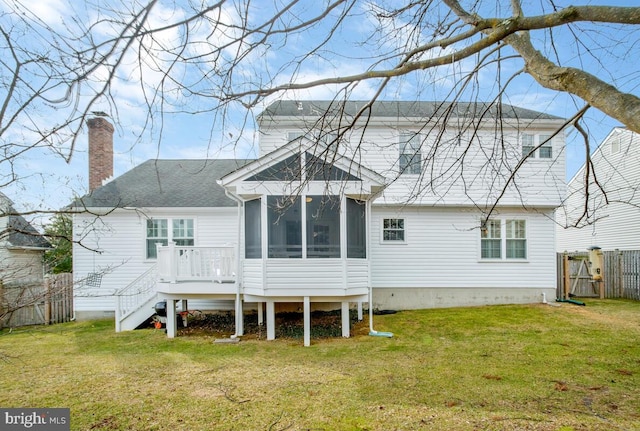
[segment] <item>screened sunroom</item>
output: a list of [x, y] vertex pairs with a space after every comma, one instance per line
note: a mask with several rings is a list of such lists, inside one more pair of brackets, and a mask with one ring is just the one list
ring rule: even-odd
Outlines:
[[384, 188], [384, 178], [378, 174], [330, 151], [325, 146], [302, 139], [292, 142], [222, 178], [219, 183], [241, 204], [242, 247], [239, 268], [244, 302], [267, 302], [267, 329], [269, 338], [269, 319], [273, 317], [273, 304], [277, 302], [304, 302], [306, 311], [310, 302], [340, 302], [344, 311], [350, 302], [366, 302], [369, 289], [369, 258], [368, 254], [370, 202]]

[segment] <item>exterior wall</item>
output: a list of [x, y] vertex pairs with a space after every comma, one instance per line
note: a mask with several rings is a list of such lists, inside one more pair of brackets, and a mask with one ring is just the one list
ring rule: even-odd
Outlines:
[[264, 296], [311, 296], [316, 297], [329, 296], [364, 295], [368, 293], [368, 261], [364, 259], [312, 259], [248, 259], [244, 261], [243, 268], [244, 293], [249, 295]]
[[[511, 179], [511, 172], [521, 159], [522, 153], [519, 132], [524, 131], [531, 134], [552, 134], [561, 126], [562, 121], [541, 121], [519, 124], [504, 122], [501, 134], [496, 134], [496, 124], [492, 122], [478, 126], [475, 133], [465, 132], [460, 139], [455, 125], [443, 128], [418, 124], [410, 119], [391, 122], [372, 119], [364, 132], [357, 129], [346, 135], [339, 151], [346, 156], [386, 177], [391, 182], [378, 202], [389, 204], [406, 203], [424, 205], [477, 205], [481, 207], [492, 205], [500, 196], [500, 204], [517, 206], [524, 202], [529, 206], [559, 206], [566, 193], [565, 177], [564, 133], [560, 133], [552, 139], [553, 159], [529, 159]], [[399, 174], [399, 134], [406, 131], [420, 133], [426, 139], [421, 149], [423, 166], [423, 175]], [[304, 123], [284, 119], [278, 123], [262, 124], [260, 139], [260, 154], [264, 155], [285, 144], [289, 132], [304, 131]], [[501, 194], [507, 180], [512, 181], [506, 194]]]
[[[421, 308], [501, 303], [540, 302], [544, 292], [550, 300], [555, 294], [556, 280], [556, 263], [554, 239], [553, 209], [537, 213], [527, 212], [520, 209], [501, 209], [496, 217], [503, 218], [525, 219], [527, 226], [527, 260], [486, 261], [481, 259], [480, 248], [480, 214], [474, 210], [457, 208], [409, 207], [388, 207], [374, 206], [371, 229], [371, 277], [374, 290], [374, 306], [378, 308]], [[405, 244], [386, 244], [382, 242], [382, 218], [405, 218]]]
[[[570, 180], [568, 197], [562, 209], [558, 211], [557, 251], [585, 251], [592, 246], [598, 246], [606, 250], [640, 250], [640, 195], [637, 188], [640, 183], [640, 135], [624, 129], [614, 129], [593, 154], [592, 161], [598, 184], [591, 175], [589, 182], [589, 198], [586, 199], [584, 179], [585, 173], [584, 167]], [[583, 217], [586, 200], [589, 215]], [[612, 150], [612, 143], [619, 148], [618, 152]]]
[[[79, 318], [112, 315], [115, 308], [115, 300], [113, 294], [118, 290], [125, 287], [154, 265], [156, 259], [146, 259], [146, 221], [147, 217], [160, 218], [194, 218], [195, 246], [219, 246], [237, 243], [237, 208], [183, 208], [179, 209], [165, 208], [156, 208], [137, 211], [118, 209], [105, 216], [97, 217], [87, 214], [74, 214], [74, 240], [82, 242], [73, 246], [73, 271], [76, 284], [75, 294], [75, 309]], [[102, 274], [102, 279], [99, 286], [91, 286], [86, 277], [93, 273]], [[200, 307], [196, 302], [193, 307]]]
[[[43, 258], [44, 252], [41, 250], [32, 250], [16, 248], [11, 248], [11, 243], [7, 240], [8, 236], [7, 231], [5, 237], [0, 239], [0, 280], [4, 283], [9, 283], [17, 280], [30, 281], [38, 281], [44, 279], [44, 267]], [[11, 207], [11, 202], [7, 197], [0, 193], [0, 213], [7, 211], [14, 211]], [[0, 232], [5, 232], [7, 228], [8, 217], [4, 216], [0, 216]]]
[[0, 278], [3, 283], [8, 283], [21, 280], [26, 281], [40, 281], [44, 280], [43, 251], [15, 249], [0, 248]]
[[[372, 219], [370, 223], [370, 252], [371, 282], [374, 289], [373, 307], [403, 309], [469, 305], [541, 302], [544, 293], [549, 300], [555, 296], [556, 280], [554, 209], [562, 203], [566, 193], [565, 174], [564, 133], [557, 134], [551, 141], [552, 159], [530, 158], [513, 174], [522, 157], [521, 132], [532, 134], [553, 134], [562, 126], [563, 120], [526, 120], [519, 123], [505, 121], [498, 128], [493, 120], [476, 126], [467, 124], [468, 132], [459, 133], [459, 125], [421, 125], [417, 119], [373, 119], [369, 120], [366, 130], [355, 128], [340, 144], [341, 154], [386, 177], [389, 184], [382, 195], [374, 201]], [[496, 217], [524, 219], [527, 223], [527, 260], [486, 261], [480, 258], [480, 223], [482, 215], [475, 207], [483, 209], [497, 203]], [[261, 157], [287, 143], [288, 133], [306, 131], [315, 124], [315, 119], [279, 118], [261, 124], [260, 147]], [[419, 132], [426, 138], [421, 148], [422, 175], [399, 174], [399, 134], [406, 131]], [[402, 244], [383, 244], [382, 239], [382, 218], [405, 218], [407, 241]]]

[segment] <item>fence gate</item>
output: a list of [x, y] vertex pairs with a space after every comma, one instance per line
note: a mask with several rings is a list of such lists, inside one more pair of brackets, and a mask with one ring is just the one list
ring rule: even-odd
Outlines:
[[558, 294], [558, 298], [567, 299], [574, 297], [587, 298], [585, 297], [599, 298], [604, 298], [604, 290], [601, 282], [594, 280], [591, 273], [591, 269], [588, 253], [575, 253], [573, 254], [565, 254], [561, 255], [562, 282]]
[[603, 282], [596, 282], [592, 280], [588, 258], [588, 253], [559, 253], [557, 263], [558, 282], [557, 287], [557, 297], [566, 299], [570, 296], [581, 297], [591, 297], [620, 298], [640, 300], [640, 251], [615, 251], [603, 251]]

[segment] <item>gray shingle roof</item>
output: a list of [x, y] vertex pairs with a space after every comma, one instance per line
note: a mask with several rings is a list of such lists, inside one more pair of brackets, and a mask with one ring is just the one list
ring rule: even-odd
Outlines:
[[6, 236], [5, 238], [9, 246], [21, 248], [32, 248], [47, 249], [51, 248], [51, 244], [44, 238], [42, 234], [38, 231], [22, 216], [18, 214], [11, 205], [6, 210], [6, 212], [0, 211], [0, 216], [7, 216], [7, 222], [6, 229], [2, 236]]
[[[376, 101], [373, 105], [371, 112], [373, 117], [414, 118], [429, 118], [443, 114], [448, 110], [452, 110], [452, 117], [481, 118], [498, 118], [498, 105], [478, 102], [456, 102], [410, 101]], [[338, 112], [342, 107], [341, 102], [337, 101], [303, 100], [299, 101], [281, 100], [272, 103], [260, 114], [258, 118], [278, 116], [318, 116], [326, 112]], [[560, 117], [532, 110], [501, 103], [501, 110], [500, 117], [506, 119], [562, 119]], [[344, 105], [344, 114], [351, 116], [355, 115], [368, 101], [347, 101]]]
[[242, 159], [224, 159], [222, 160], [149, 160], [136, 167], [74, 202], [71, 206], [79, 209], [86, 207], [114, 208], [131, 207], [229, 207], [238, 205], [226, 196], [223, 188], [217, 184], [217, 180], [251, 161]]
[[46, 249], [51, 248], [51, 244], [43, 237], [41, 233], [30, 224], [15, 208], [12, 202], [4, 193], [0, 192], [0, 218], [4, 219], [2, 224], [3, 226], [0, 233], [0, 239], [6, 241], [6, 246], [22, 248], [35, 248]]

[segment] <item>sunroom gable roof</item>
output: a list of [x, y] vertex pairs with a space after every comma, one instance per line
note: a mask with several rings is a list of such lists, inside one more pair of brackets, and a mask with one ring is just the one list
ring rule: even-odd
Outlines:
[[[281, 147], [262, 157], [251, 162], [237, 170], [222, 177], [218, 182], [225, 188], [235, 188], [239, 183], [249, 181], [269, 181], [258, 174], [267, 172], [271, 168], [287, 164], [287, 160], [292, 160], [302, 154], [308, 154], [315, 160], [323, 161], [327, 166], [326, 170], [334, 178], [325, 178], [321, 180], [338, 182], [349, 181], [360, 181], [367, 184], [369, 188], [379, 189], [385, 186], [385, 178], [381, 175], [344, 156], [334, 153], [325, 143], [313, 141], [305, 137], [301, 136]], [[298, 179], [293, 174], [281, 181], [294, 181]]]

